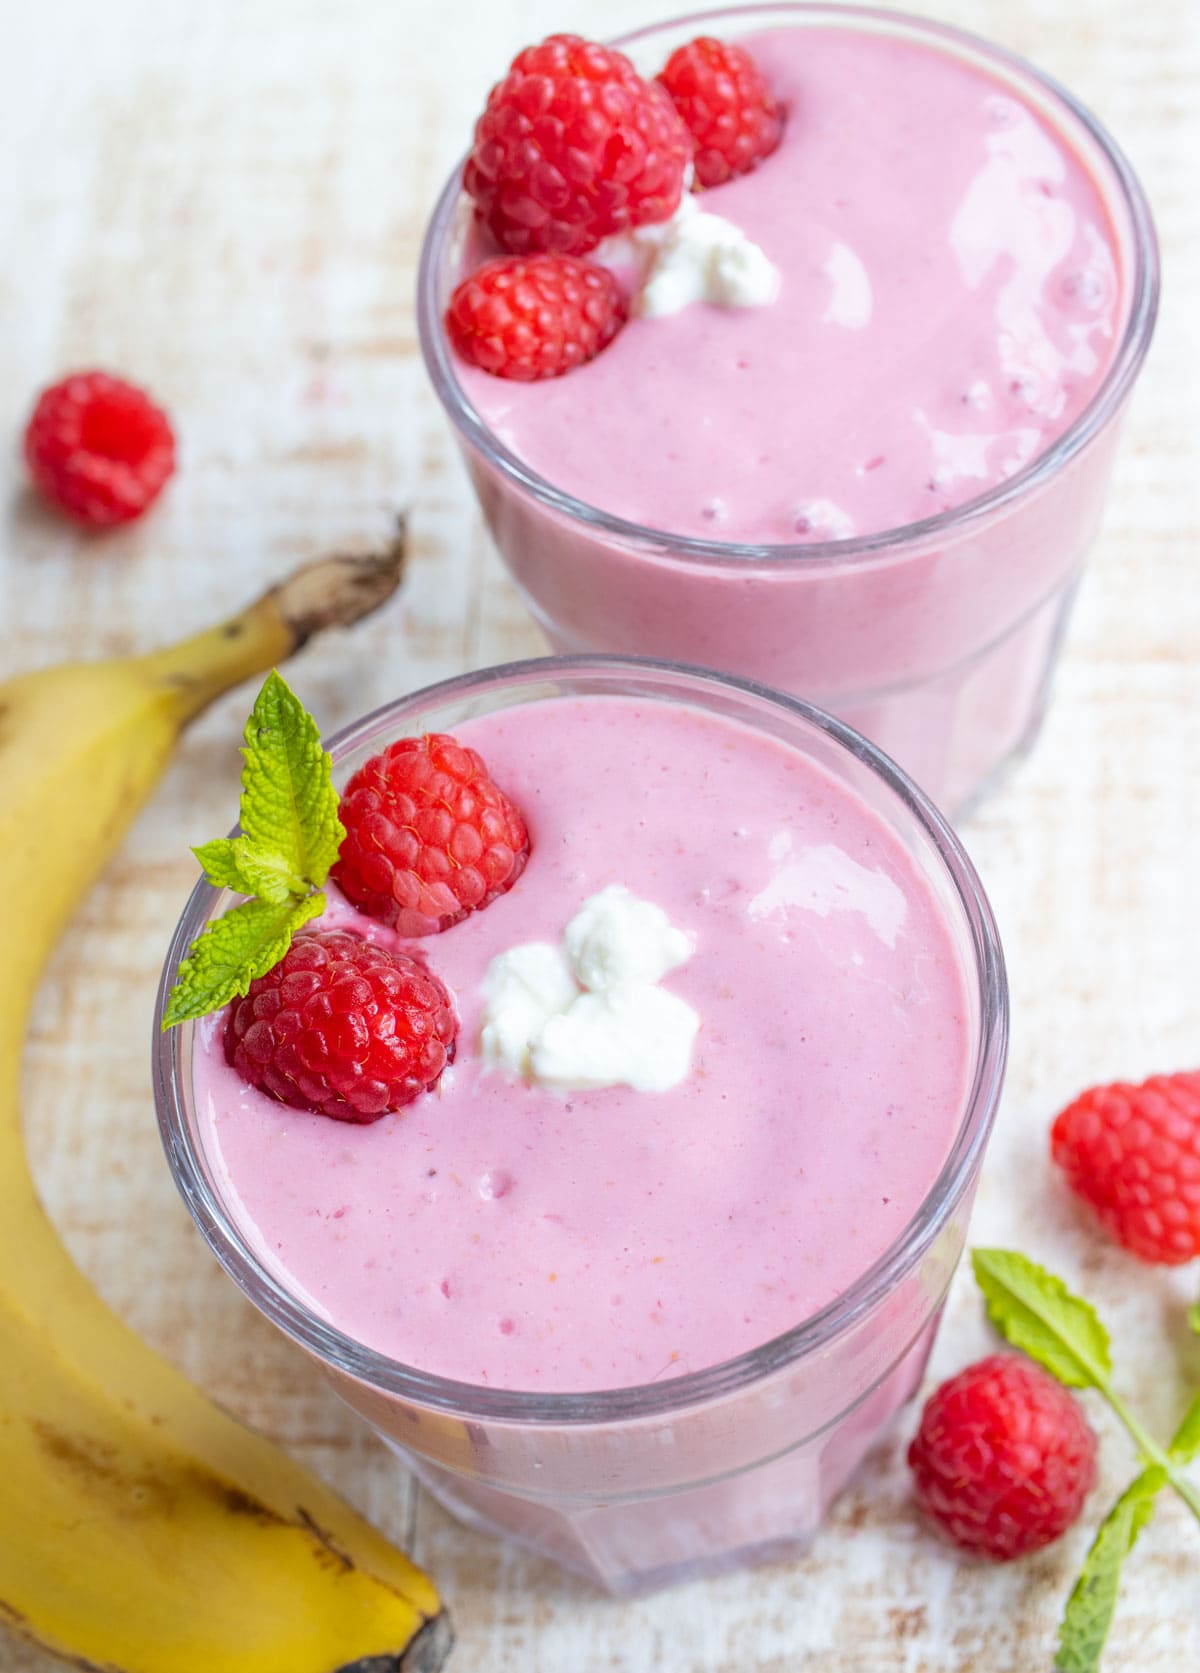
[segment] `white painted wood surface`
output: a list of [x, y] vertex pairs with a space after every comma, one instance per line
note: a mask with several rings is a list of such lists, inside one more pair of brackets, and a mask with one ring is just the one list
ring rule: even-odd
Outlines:
[[[8, 0], [0, 65], [0, 437], [15, 437], [35, 389], [59, 370], [99, 362], [147, 381], [179, 420], [183, 466], [163, 505], [142, 527], [96, 544], [80, 539], [27, 500], [8, 440], [1, 450], [0, 667], [129, 650], [224, 613], [306, 554], [379, 534], [391, 507], [412, 506], [417, 554], [402, 601], [354, 636], [314, 647], [294, 669], [295, 682], [328, 729], [393, 694], [463, 668], [540, 649], [490, 550], [416, 352], [412, 299], [421, 222], [487, 88], [518, 46], [558, 26], [608, 34], [653, 14], [646, 0], [461, 0], [453, 9], [411, 0]], [[1162, 1433], [1200, 1375], [1200, 1346], [1182, 1322], [1200, 1275], [1139, 1269], [1084, 1225], [1044, 1163], [1047, 1122], [1062, 1101], [1089, 1080], [1199, 1063], [1200, 587], [1196, 584], [1200, 419], [1200, 4], [1180, 0], [941, 0], [940, 13], [1031, 55], [1085, 98], [1118, 133], [1149, 188], [1165, 247], [1166, 295], [1159, 335], [1135, 407], [1111, 511], [1070, 639], [1051, 721], [1036, 755], [966, 833], [994, 899], [1011, 959], [1015, 1027], [1011, 1077], [973, 1228], [976, 1239], [1021, 1244], [1088, 1287], [1117, 1333], [1123, 1383]], [[175, 1196], [155, 1137], [147, 1068], [150, 1005], [161, 954], [193, 874], [186, 845], [227, 826], [235, 794], [239, 693], [194, 729], [155, 801], [67, 937], [44, 989], [27, 1060], [30, 1147], [51, 1212], [105, 1298], [219, 1398], [304, 1457], [431, 1566], [457, 1615], [461, 1673], [782, 1673], [802, 1666], [811, 1673], [1020, 1673], [1048, 1666], [1056, 1615], [1088, 1538], [1084, 1528], [1038, 1559], [999, 1570], [962, 1565], [927, 1536], [909, 1508], [902, 1454], [912, 1419], [844, 1497], [807, 1561], [615, 1606], [530, 1557], [458, 1528], [423, 1495], [217, 1271]], [[1131, 1562], [1108, 1665], [1145, 1673], [1200, 1667], [1200, 1532], [1168, 1501]], [[970, 1283], [959, 1278], [932, 1371], [941, 1376], [989, 1344]], [[1088, 1523], [1130, 1474], [1130, 1451], [1099, 1408], [1089, 1410], [1103, 1436], [1104, 1481]], [[0, 1668], [49, 1673], [51, 1659], [3, 1638]]]

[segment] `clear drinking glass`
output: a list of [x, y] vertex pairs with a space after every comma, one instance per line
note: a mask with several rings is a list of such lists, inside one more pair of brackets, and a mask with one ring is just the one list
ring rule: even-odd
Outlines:
[[729, 717], [806, 753], [876, 812], [903, 844], [936, 895], [963, 967], [973, 1056], [970, 1086], [953, 1146], [910, 1225], [877, 1262], [834, 1303], [753, 1351], [705, 1370], [648, 1385], [586, 1393], [507, 1391], [457, 1382], [396, 1362], [347, 1336], [310, 1310], [260, 1258], [206, 1152], [192, 1091], [191, 1025], [158, 1032], [165, 998], [186, 948], [230, 897], [198, 883], [180, 920], [165, 964], [155, 1033], [155, 1085], [162, 1139], [179, 1189], [214, 1254], [256, 1306], [318, 1361], [341, 1396], [401, 1454], [425, 1484], [458, 1517], [522, 1540], [612, 1592], [626, 1592], [804, 1545], [827, 1506], [898, 1409], [915, 1393], [961, 1247], [979, 1168], [1003, 1082], [1008, 1012], [1001, 952], [988, 902], [956, 836], [920, 791], [867, 741], [808, 704], [700, 670], [607, 658], [543, 659], [452, 679], [385, 707], [338, 734], [329, 744], [340, 783], [393, 736], [453, 728], [468, 716], [556, 697], [623, 694]]
[[471, 216], [455, 169], [433, 213], [422, 254], [418, 294], [421, 340], [429, 375], [452, 422], [493, 540], [554, 650], [666, 657], [725, 670], [799, 694], [847, 721], [892, 755], [942, 807], [962, 813], [1032, 744], [1039, 729], [1081, 568], [1100, 521], [1124, 411], [1151, 338], [1158, 297], [1158, 256], [1149, 208], [1129, 164], [1102, 126], [1071, 95], [1022, 59], [961, 31], [905, 15], [852, 6], [768, 4], [694, 14], [624, 36], [619, 43], [648, 73], [678, 44], [702, 32], [731, 37], [768, 27], [849, 27], [918, 42], [979, 67], [1036, 110], [1067, 140], [1093, 177], [1111, 218], [1125, 307], [1111, 368], [1090, 404], [1062, 436], [1011, 478], [968, 504], [913, 524], [858, 538], [809, 544], [761, 546], [677, 536], [614, 516], [573, 498], [523, 464], [482, 420], [460, 387], [441, 323]]

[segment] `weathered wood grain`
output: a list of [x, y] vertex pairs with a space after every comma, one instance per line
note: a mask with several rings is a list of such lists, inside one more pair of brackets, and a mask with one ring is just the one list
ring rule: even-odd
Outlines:
[[[78, 538], [27, 500], [7, 444], [1, 451], [0, 667], [129, 649], [228, 610], [303, 554], [377, 535], [393, 506], [412, 506], [417, 556], [402, 602], [347, 640], [315, 646], [295, 668], [295, 683], [328, 728], [404, 689], [475, 664], [536, 651], [540, 642], [494, 561], [416, 353], [412, 300], [421, 223], [486, 88], [518, 45], [556, 26], [607, 33], [652, 14], [648, 0], [463, 0], [451, 9], [402, 0], [43, 1], [7, 16], [0, 66], [1, 437], [14, 437], [35, 388], [57, 369], [99, 361], [144, 379], [180, 419], [184, 465], [163, 506], [142, 528], [96, 543]], [[978, 1239], [1020, 1243], [1087, 1284], [1118, 1333], [1124, 1382], [1163, 1430], [1200, 1374], [1200, 1344], [1182, 1330], [1182, 1308], [1200, 1279], [1137, 1270], [1084, 1226], [1042, 1163], [1048, 1116], [1086, 1080], [1200, 1062], [1200, 891], [1194, 833], [1200, 826], [1200, 310], [1200, 207], [1193, 160], [1200, 142], [1200, 6], [1179, 0], [944, 0], [942, 14], [1030, 54], [1080, 93], [1115, 129], [1147, 183], [1163, 235], [1167, 287], [1159, 338], [1137, 400], [1108, 522], [1076, 618], [1050, 723], [1037, 753], [967, 832], [999, 913], [1011, 960], [1015, 1024], [1011, 1080], [973, 1225]], [[804, 1562], [614, 1606], [533, 1559], [457, 1528], [426, 1499], [217, 1272], [174, 1195], [155, 1137], [147, 1070], [150, 1003], [159, 961], [193, 872], [186, 848], [229, 822], [241, 695], [203, 721], [62, 947], [40, 1001], [27, 1066], [31, 1145], [41, 1186], [72, 1251], [110, 1302], [211, 1391], [326, 1474], [437, 1573], [457, 1615], [463, 1673], [793, 1673], [1010, 1673], [1045, 1668], [1061, 1598], [1087, 1541], [1083, 1530], [1034, 1561], [997, 1572], [956, 1563], [915, 1522], [906, 1500], [902, 1434], [869, 1466]], [[1150, 1673], [1200, 1666], [1200, 1534], [1172, 1504], [1138, 1547], [1113, 1637], [1111, 1666]], [[981, 1351], [988, 1339], [968, 1283], [958, 1283], [932, 1370], [937, 1376]], [[1104, 1497], [1116, 1493], [1131, 1465], [1125, 1442], [1094, 1412], [1104, 1436]], [[0, 1668], [49, 1673], [50, 1658], [2, 1639]]]

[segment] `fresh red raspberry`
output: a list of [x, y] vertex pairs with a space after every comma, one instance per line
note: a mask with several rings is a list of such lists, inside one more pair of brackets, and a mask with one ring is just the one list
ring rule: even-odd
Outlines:
[[410, 937], [440, 932], [487, 905], [514, 885], [529, 855], [529, 836], [521, 813], [493, 783], [479, 754], [444, 734], [397, 739], [355, 773], [347, 785], [338, 812], [346, 832], [332, 876], [347, 898], [370, 916]]
[[695, 144], [695, 173], [700, 186], [715, 187], [751, 170], [776, 149], [783, 130], [783, 114], [752, 57], [744, 48], [703, 35], [673, 52], [658, 79], [670, 95]]
[[1096, 1211], [1112, 1236], [1140, 1259], [1153, 1263], [1179, 1265], [1200, 1256], [1200, 1071], [1152, 1077], [1140, 1085], [1117, 1083], [1088, 1089], [1056, 1117], [1051, 1134], [1052, 1156], [1065, 1173], [1073, 1190]]
[[225, 1057], [245, 1081], [286, 1104], [355, 1124], [368, 1124], [406, 1104], [436, 1083], [453, 1054], [457, 1025], [450, 997], [440, 980], [417, 958], [378, 947], [349, 932], [317, 929], [299, 932], [279, 964], [252, 982], [246, 995], [230, 1003], [225, 1032]]
[[34, 481], [45, 498], [77, 521], [94, 528], [108, 527], [137, 519], [158, 496], [175, 468], [175, 441], [168, 417], [141, 389], [101, 371], [78, 372], [44, 390], [35, 405], [24, 435], [25, 458]]
[[451, 343], [465, 361], [499, 377], [527, 381], [557, 376], [593, 358], [611, 341], [625, 318], [624, 302], [615, 277], [603, 266], [569, 256], [546, 254], [527, 257], [501, 257], [486, 263], [456, 286], [444, 321]]
[[569, 34], [558, 34], [517, 54], [505, 78], [493, 88], [478, 124], [464, 174], [464, 188], [475, 201], [476, 211], [502, 249], [515, 254], [554, 250], [583, 255], [607, 235], [668, 218], [678, 205], [693, 145], [665, 90], [640, 77], [623, 53]]
[[1075, 1522], [1096, 1475], [1096, 1440], [1076, 1400], [1043, 1369], [1018, 1354], [996, 1354], [975, 1363], [944, 1383], [929, 1399], [908, 1454], [918, 1505], [960, 1548], [1002, 1562], [1051, 1544]]

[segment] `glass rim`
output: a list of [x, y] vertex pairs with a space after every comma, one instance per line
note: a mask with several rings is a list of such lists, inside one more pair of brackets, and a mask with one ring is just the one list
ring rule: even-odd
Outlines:
[[991, 908], [972, 863], [947, 820], [898, 766], [859, 733], [811, 704], [756, 683], [685, 664], [601, 655], [527, 659], [453, 677], [386, 704], [343, 728], [326, 742], [335, 759], [375, 737], [392, 719], [501, 688], [588, 676], [611, 685], [612, 694], [628, 694], [628, 680], [656, 681], [666, 690], [732, 692], [816, 729], [884, 781], [932, 845], [965, 920], [978, 990], [980, 1041], [962, 1116], [947, 1157], [913, 1217], [878, 1259], [833, 1301], [764, 1344], [719, 1363], [666, 1381], [593, 1391], [531, 1391], [490, 1388], [419, 1370], [360, 1342], [316, 1314], [266, 1267], [219, 1200], [186, 1114], [192, 1085], [183, 1050], [193, 1024], [163, 1032], [160, 1022], [180, 961], [223, 893], [202, 879], [194, 887], [171, 939], [156, 998], [152, 1070], [159, 1131], [172, 1175], [200, 1232], [237, 1287], [280, 1329], [331, 1369], [414, 1405], [467, 1419], [567, 1427], [656, 1418], [728, 1395], [800, 1362], [846, 1333], [899, 1284], [938, 1237], [975, 1176], [993, 1124], [1003, 1082], [1008, 1040], [1008, 995], [1003, 955]]
[[1159, 305], [1159, 257], [1153, 218], [1139, 180], [1120, 147], [1099, 119], [1060, 83], [1024, 57], [970, 31], [907, 12], [817, 0], [768, 0], [762, 5], [744, 4], [689, 12], [616, 36], [612, 44], [625, 47], [672, 28], [711, 25], [715, 19], [773, 13], [814, 22], [869, 23], [876, 32], [914, 35], [989, 59], [1019, 79], [1024, 77], [1080, 124], [1109, 167], [1130, 221], [1133, 263], [1126, 328], [1104, 377], [1085, 408], [1062, 434], [1009, 478], [963, 504], [907, 524], [841, 540], [763, 544], [719, 540], [673, 533], [609, 513], [558, 488], [514, 454], [479, 417], [461, 388], [442, 325], [437, 285], [444, 244], [461, 198], [462, 158], [438, 197], [423, 240], [417, 282], [418, 333], [425, 365], [437, 395], [460, 436], [506, 479], [548, 508], [599, 533], [666, 552], [672, 560], [708, 565], [738, 563], [773, 569], [791, 564], [838, 565], [869, 560], [968, 529], [1036, 491], [1103, 431], [1127, 396], [1147, 354]]

